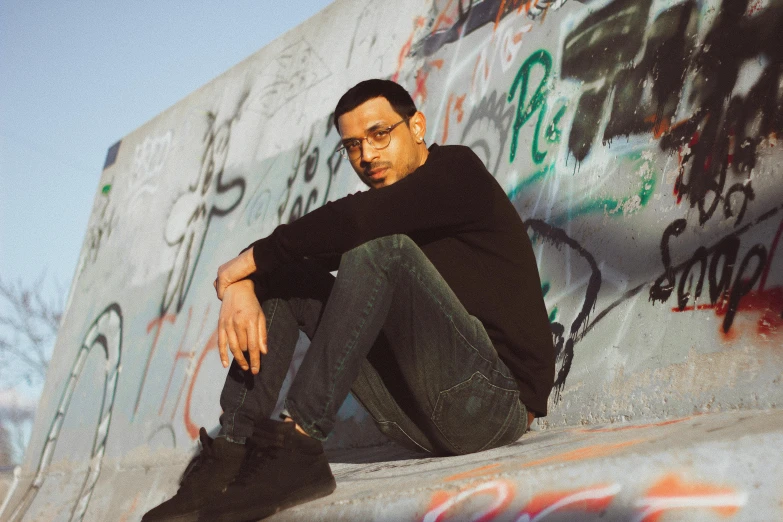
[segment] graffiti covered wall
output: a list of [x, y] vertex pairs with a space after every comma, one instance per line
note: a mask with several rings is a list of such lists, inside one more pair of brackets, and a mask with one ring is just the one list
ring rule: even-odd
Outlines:
[[[364, 187], [336, 150], [340, 140], [329, 119], [335, 103], [344, 90], [367, 77], [393, 78], [407, 87], [428, 119], [427, 142], [468, 145], [478, 153], [520, 213], [533, 239], [557, 352], [557, 373], [550, 414], [540, 425], [557, 426], [654, 418], [739, 408], [773, 408], [782, 401], [783, 362], [783, 167], [783, 51], [776, 38], [783, 30], [783, 0], [614, 0], [594, 2], [555, 0], [407, 0], [398, 2], [339, 0], [316, 17], [277, 40], [135, 131], [109, 150], [19, 486], [9, 508], [15, 515], [55, 513], [75, 520], [116, 494], [102, 488], [101, 471], [109, 465], [130, 467], [179, 458], [194, 447], [199, 426], [217, 427], [219, 391], [226, 375], [218, 360], [216, 325], [219, 308], [211, 283], [218, 266], [251, 242], [319, 206]], [[380, 441], [361, 409], [350, 399], [340, 411], [341, 422], [330, 444], [345, 447]]]

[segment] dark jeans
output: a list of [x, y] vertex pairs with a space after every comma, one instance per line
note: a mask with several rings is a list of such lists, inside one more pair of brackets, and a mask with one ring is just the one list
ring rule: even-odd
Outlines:
[[465, 454], [501, 446], [517, 440], [527, 428], [527, 409], [518, 399], [519, 391], [509, 369], [500, 360], [480, 320], [469, 315], [437, 270], [413, 241], [401, 234], [370, 241], [342, 255], [337, 279], [311, 260], [288, 265], [272, 274], [262, 305], [267, 321], [269, 354], [262, 356], [261, 372], [255, 376], [232, 363], [221, 396], [221, 435], [240, 443], [252, 434], [255, 419], [271, 416], [294, 352], [300, 329], [312, 340], [284, 403], [290, 416], [310, 435], [323, 441], [333, 428], [338, 410], [349, 392], [367, 409], [382, 432], [404, 446], [437, 454]]

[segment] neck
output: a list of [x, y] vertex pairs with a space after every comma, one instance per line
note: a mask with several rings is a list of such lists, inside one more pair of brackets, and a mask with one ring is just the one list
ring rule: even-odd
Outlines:
[[426, 161], [428, 157], [429, 153], [429, 151], [426, 145], [427, 144], [422, 143], [420, 146], [420, 150], [419, 154], [421, 158], [418, 167], [423, 166]]

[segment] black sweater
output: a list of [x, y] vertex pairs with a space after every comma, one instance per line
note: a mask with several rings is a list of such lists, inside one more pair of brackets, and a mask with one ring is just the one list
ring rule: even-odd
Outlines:
[[418, 245], [443, 277], [469, 313], [481, 320], [501, 359], [513, 373], [518, 383], [522, 402], [540, 417], [546, 415], [548, 396], [554, 381], [555, 355], [547, 312], [543, 300], [540, 281], [530, 240], [519, 216], [502, 189], [475, 154], [468, 147], [431, 145], [426, 163], [409, 175], [389, 186], [353, 194], [326, 204], [291, 223], [278, 226], [271, 235], [252, 244], [258, 276], [263, 276], [283, 264], [306, 257], [325, 260], [338, 259], [341, 254], [369, 240], [393, 234], [406, 234]]

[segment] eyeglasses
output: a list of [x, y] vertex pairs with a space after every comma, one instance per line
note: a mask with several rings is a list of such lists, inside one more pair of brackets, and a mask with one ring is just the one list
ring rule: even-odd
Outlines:
[[362, 141], [365, 139], [370, 146], [377, 150], [381, 150], [389, 146], [391, 139], [391, 132], [398, 126], [403, 123], [408, 121], [411, 117], [407, 117], [391, 126], [373, 130], [369, 132], [365, 138], [345, 140], [338, 150], [344, 158], [357, 159], [362, 155]]

